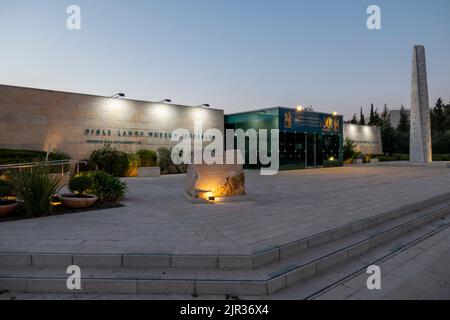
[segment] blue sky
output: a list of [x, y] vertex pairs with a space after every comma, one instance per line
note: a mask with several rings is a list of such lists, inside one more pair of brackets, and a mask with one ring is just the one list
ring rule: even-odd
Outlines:
[[[450, 101], [450, 0], [392, 0], [388, 1], [340, 0], [317, 1], [259, 0], [70, 0], [10, 1], [0, 0], [0, 83], [103, 95], [125, 92], [128, 98], [144, 100], [171, 98], [175, 103], [196, 105], [206, 103], [230, 113], [273, 106], [313, 105], [317, 111], [336, 111], [349, 117], [363, 105], [367, 113], [371, 102], [381, 108], [386, 102], [391, 109], [409, 105], [412, 45], [420, 43], [426, 46], [428, 63], [430, 103], [442, 96], [446, 102]], [[366, 7], [371, 4], [380, 5], [382, 15], [382, 30], [369, 31], [366, 26]], [[70, 32], [66, 27], [66, 8], [73, 3], [81, 7], [82, 30]]]

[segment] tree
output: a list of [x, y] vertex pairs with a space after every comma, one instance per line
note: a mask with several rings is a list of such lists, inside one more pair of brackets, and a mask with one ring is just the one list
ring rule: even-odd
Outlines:
[[353, 141], [346, 137], [343, 148], [343, 153], [344, 161], [350, 159], [352, 159], [356, 154], [356, 150], [355, 152], [356, 145]]
[[368, 125], [371, 126], [375, 125], [374, 123], [375, 117], [374, 110], [374, 106], [372, 102], [371, 106], [369, 120]]
[[362, 107], [361, 106], [360, 115], [359, 125], [365, 125], [365, 118], [364, 116]]
[[392, 127], [391, 120], [391, 114], [386, 104], [385, 104], [382, 112], [380, 118], [380, 127], [382, 143], [383, 153], [391, 155], [395, 152], [394, 147], [394, 128]]
[[431, 128], [432, 132], [440, 133], [444, 133], [446, 130], [446, 116], [445, 112], [446, 107], [443, 102], [441, 98], [439, 98], [436, 103], [434, 108], [430, 111], [431, 124]]
[[381, 127], [382, 122], [380, 116], [378, 112], [378, 109], [375, 109], [373, 117], [373, 123], [372, 125], [376, 126]]
[[357, 115], [355, 114], [354, 113], [352, 120], [351, 119], [350, 123], [353, 124], [357, 125], [358, 123]]
[[408, 113], [402, 104], [400, 111], [400, 119], [397, 128], [397, 130], [403, 133], [406, 133], [410, 131], [410, 123]]

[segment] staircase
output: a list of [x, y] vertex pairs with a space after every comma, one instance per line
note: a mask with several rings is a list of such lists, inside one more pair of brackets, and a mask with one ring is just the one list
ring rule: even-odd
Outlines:
[[[450, 193], [449, 193], [359, 221], [306, 238], [258, 252], [248, 256], [207, 255], [139, 254], [120, 254], [114, 255], [92, 254], [0, 253], [0, 291], [39, 293], [78, 293], [165, 294], [220, 295], [224, 294], [262, 296], [273, 294], [283, 289], [320, 275], [341, 264], [352, 261], [361, 255], [380, 248], [385, 244], [405, 237], [413, 231], [426, 233], [431, 228], [441, 228], [450, 213]], [[68, 276], [65, 271], [69, 265], [77, 265], [81, 267], [82, 285], [81, 290], [68, 291], [66, 284]]]

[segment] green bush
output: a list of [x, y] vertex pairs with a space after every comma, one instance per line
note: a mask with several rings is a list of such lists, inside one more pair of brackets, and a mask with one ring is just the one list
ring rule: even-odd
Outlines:
[[5, 179], [0, 179], [0, 199], [5, 197], [10, 196], [14, 194], [14, 190], [13, 186], [10, 181], [9, 181]]
[[[19, 150], [15, 149], [0, 149], [0, 164], [9, 164], [24, 163], [37, 162], [41, 162], [45, 161], [46, 157], [46, 151]], [[56, 151], [50, 153], [48, 159], [49, 161], [60, 160], [66, 160], [70, 159], [70, 155], [60, 152]]]
[[355, 157], [356, 153], [355, 148], [356, 148], [356, 144], [351, 140], [347, 138], [346, 137], [343, 148], [344, 154], [343, 153], [344, 159], [344, 161], [349, 159], [353, 159]]
[[70, 191], [76, 194], [83, 194], [92, 187], [93, 183], [93, 179], [90, 176], [86, 175], [78, 175], [80, 176], [75, 176], [70, 179], [69, 184], [68, 186]]
[[397, 158], [391, 157], [382, 156], [378, 158], [380, 162], [386, 162], [393, 161], [397, 161]]
[[450, 154], [433, 154], [433, 161], [450, 161]]
[[397, 160], [395, 161], [409, 161], [409, 154], [399, 153], [395, 153], [391, 156]]
[[10, 174], [11, 176], [11, 182], [19, 199], [23, 200], [23, 204], [28, 214], [31, 216], [39, 217], [51, 213], [51, 200], [52, 198], [60, 188], [61, 178], [57, 175], [50, 175], [47, 167], [34, 167], [30, 169], [20, 171], [16, 170], [12, 170]]
[[157, 163], [158, 157], [156, 152], [152, 150], [140, 150], [135, 154], [140, 158], [139, 167], [153, 167], [157, 165]]
[[89, 174], [92, 179], [92, 186], [90, 190], [92, 193], [98, 197], [100, 202], [109, 202], [116, 203], [123, 199], [127, 191], [127, 187], [126, 183], [122, 181], [118, 178], [108, 173], [101, 171], [97, 171]]
[[99, 169], [118, 177], [125, 176], [129, 168], [129, 158], [127, 153], [114, 149], [108, 144], [102, 148], [91, 153], [90, 160], [96, 163]]
[[172, 151], [167, 148], [162, 147], [157, 150], [158, 153], [159, 165], [161, 169], [161, 174], [171, 174], [186, 173], [187, 169], [187, 165], [183, 163], [178, 165], [177, 165], [172, 162], [171, 156], [171, 152]]

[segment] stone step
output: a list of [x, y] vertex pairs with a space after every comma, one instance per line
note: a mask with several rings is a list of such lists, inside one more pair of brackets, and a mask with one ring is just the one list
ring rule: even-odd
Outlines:
[[[351, 234], [344, 238], [298, 254], [285, 261], [276, 263], [256, 269], [226, 270], [220, 270], [208, 268], [171, 268], [165, 267], [143, 268], [115, 267], [117, 268], [86, 267], [82, 266], [82, 293], [125, 293], [130, 294], [143, 293], [166, 294], [217, 294], [262, 295], [271, 294], [289, 286], [317, 275], [336, 265], [352, 259], [382, 244], [405, 235], [415, 229], [430, 226], [437, 227], [444, 222], [441, 219], [450, 213], [450, 203], [447, 201], [417, 212], [412, 215], [401, 217], [393, 221], [389, 221], [372, 228], [363, 230], [357, 234]], [[0, 290], [23, 292], [68, 293], [66, 285], [67, 274], [65, 273], [67, 265], [62, 267], [30, 266], [2, 266], [0, 273]]]
[[73, 253], [49, 253], [45, 252], [25, 253], [4, 252], [0, 253], [0, 266], [42, 266], [46, 267], [57, 266], [65, 266], [75, 264], [84, 267], [138, 267], [191, 268], [206, 268], [230, 270], [239, 269], [257, 269], [297, 255], [302, 252], [307, 252], [314, 248], [352, 235], [356, 235], [362, 231], [370, 229], [396, 219], [407, 216], [428, 208], [430, 209], [450, 199], [450, 192], [432, 198], [364, 219], [305, 238], [288, 243], [258, 250], [251, 255], [183, 255], [160, 252], [152, 254], [131, 253], [121, 254], [95, 254]]

